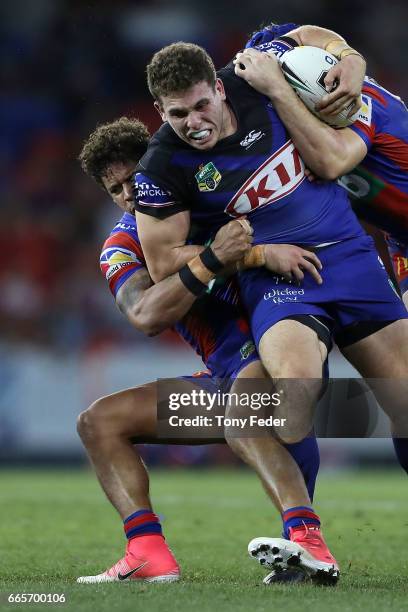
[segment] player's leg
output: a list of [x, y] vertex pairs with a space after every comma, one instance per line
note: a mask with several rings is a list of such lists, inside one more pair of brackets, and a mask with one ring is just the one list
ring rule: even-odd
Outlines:
[[[308, 574], [325, 582], [336, 582], [339, 574], [337, 563], [328, 550], [320, 531], [320, 520], [314, 511], [303, 480], [295, 463], [278, 441], [272, 438], [256, 437], [236, 443], [246, 447], [246, 456], [258, 473], [269, 495], [283, 512], [284, 531], [289, 535], [289, 541], [281, 538], [257, 538], [251, 541], [248, 548], [250, 554], [265, 566], [280, 569], [296, 564]], [[288, 442], [298, 441], [310, 432], [315, 405], [320, 393], [323, 364], [327, 355], [326, 345], [320, 341], [316, 331], [296, 320], [284, 320], [276, 324], [263, 335], [259, 348], [263, 364], [274, 382], [282, 400], [273, 416], [288, 419], [290, 427], [283, 434], [279, 429], [279, 437]], [[235, 384], [239, 388], [242, 384], [242, 379]], [[264, 457], [271, 452], [270, 460]], [[294, 487], [290, 486], [293, 477]]]
[[[335, 258], [330, 262], [334, 278], [348, 278], [348, 269], [353, 271], [354, 282], [341, 298], [337, 315], [341, 325], [335, 335], [336, 342], [345, 356], [367, 380], [382, 407], [391, 417], [396, 453], [402, 466], [408, 473], [408, 446], [406, 415], [408, 345], [407, 338], [407, 310], [399, 298], [369, 237], [333, 247]], [[401, 252], [401, 245], [387, 239], [395, 274], [402, 291], [404, 290], [404, 252]], [[340, 296], [345, 288], [339, 285]]]
[[[264, 430], [258, 431], [255, 426], [249, 426], [238, 430], [234, 427], [225, 427], [225, 434], [226, 440], [231, 449], [257, 473], [265, 490], [277, 509], [281, 514], [288, 508], [295, 506], [310, 506], [310, 499], [303, 475], [290, 453], [280, 441]], [[241, 370], [230, 390], [231, 397], [251, 396], [252, 392], [259, 391], [261, 382], [267, 382], [266, 373], [260, 361], [254, 361]], [[247, 418], [251, 411], [247, 406], [241, 407], [238, 402], [230, 403], [226, 409], [226, 419]], [[289, 444], [289, 449], [294, 446]]]
[[[95, 576], [85, 576], [78, 579], [79, 582], [103, 582], [127, 579], [138, 580], [142, 579], [153, 582], [178, 580], [179, 574], [179, 567], [163, 537], [160, 523], [157, 515], [153, 513], [149, 493], [149, 480], [146, 468], [133, 442], [154, 441], [156, 437], [157, 417], [157, 383], [149, 383], [138, 388], [130, 389], [99, 399], [80, 415], [78, 421], [78, 431], [95, 469], [98, 478], [105, 493], [124, 521], [125, 534], [128, 542], [125, 556], [108, 570]], [[180, 381], [181, 385], [188, 384]]]
[[280, 402], [274, 413], [275, 417], [285, 421], [285, 425], [276, 430], [277, 435], [286, 443], [294, 443], [306, 437], [312, 429], [314, 412], [322, 387], [322, 375], [323, 365], [327, 356], [327, 347], [319, 337], [315, 329], [298, 320], [288, 318], [277, 322], [264, 333], [259, 344], [259, 352], [263, 365], [271, 379], [275, 382], [276, 391], [279, 392]]
[[[255, 428], [249, 428], [242, 437], [235, 429], [225, 427], [226, 440], [232, 450], [257, 473], [266, 492], [282, 517], [284, 538], [289, 539], [290, 517], [296, 518], [296, 510], [299, 514], [297, 524], [304, 520], [315, 525], [317, 517], [314, 513], [311, 505], [319, 464], [319, 453], [316, 438], [311, 436], [295, 444], [284, 445], [268, 432], [255, 432]], [[260, 361], [257, 360], [240, 370], [230, 390], [231, 397], [242, 397], [242, 393], [249, 394], [265, 390], [262, 383], [267, 381], [266, 373]], [[267, 584], [303, 581], [307, 575], [298, 568], [277, 567], [263, 580]], [[275, 565], [270, 554], [269, 537], [260, 543], [258, 538], [254, 547], [250, 542], [249, 554], [268, 568]], [[248, 414], [248, 408], [242, 412], [237, 404], [231, 404], [226, 409], [226, 418], [245, 418]], [[290, 513], [296, 507], [295, 514]]]
[[140, 509], [152, 509], [149, 493], [149, 477], [145, 466], [136, 448], [131, 441], [132, 437], [155, 437], [157, 417], [157, 396], [156, 383], [149, 383], [139, 387], [123, 391], [97, 400], [85, 411], [80, 414], [77, 425], [78, 432], [90, 458], [99, 481], [106, 495], [123, 520]]
[[375, 394], [377, 400], [391, 420], [393, 433], [396, 438], [408, 438], [408, 406], [407, 402], [408, 392], [408, 319], [400, 319], [389, 324], [362, 339], [342, 348], [343, 354], [361, 374], [365, 378]]

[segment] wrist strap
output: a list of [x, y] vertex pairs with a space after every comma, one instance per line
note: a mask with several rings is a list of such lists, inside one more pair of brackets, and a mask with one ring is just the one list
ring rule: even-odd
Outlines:
[[193, 273], [190, 268], [188, 263], [179, 270], [179, 275], [180, 279], [186, 288], [193, 294], [198, 297], [202, 294], [207, 290], [207, 285], [199, 280]]
[[340, 60], [341, 60], [350, 55], [354, 55], [359, 56], [365, 61], [366, 61], [364, 57], [361, 53], [354, 49], [350, 47], [348, 48], [343, 50], [340, 54]]
[[261, 267], [265, 265], [265, 245], [257, 245], [252, 247], [248, 253], [244, 257], [237, 265], [237, 271], [246, 269]]
[[349, 55], [359, 55], [364, 60], [363, 55], [353, 48], [348, 45], [345, 40], [333, 39], [325, 45], [325, 50], [335, 56], [338, 60], [342, 60], [345, 57]]
[[204, 266], [209, 270], [215, 274], [222, 270], [224, 266], [216, 256], [209, 245], [199, 256]]

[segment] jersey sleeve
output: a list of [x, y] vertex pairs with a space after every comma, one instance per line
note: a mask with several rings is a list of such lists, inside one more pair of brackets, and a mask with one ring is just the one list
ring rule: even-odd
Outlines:
[[137, 211], [161, 219], [171, 216], [189, 208], [180, 199], [175, 196], [173, 192], [160, 186], [150, 177], [138, 171], [135, 175], [135, 183], [134, 187], [135, 199], [135, 207]]
[[350, 127], [365, 143], [369, 151], [373, 144], [380, 125], [383, 124], [384, 106], [381, 100], [364, 92], [368, 89], [363, 87], [362, 105], [357, 119]]
[[100, 256], [100, 268], [108, 283], [111, 292], [115, 298], [117, 293], [126, 280], [141, 269], [146, 269], [146, 266], [139, 240], [129, 232], [125, 231], [119, 231], [111, 234], [104, 244]]
[[[272, 42], [277, 40], [279, 38], [285, 37], [287, 33], [288, 33], [299, 26], [293, 23], [289, 23], [285, 24], [271, 24], [256, 32], [252, 36], [246, 44], [244, 48], [257, 48], [262, 51], [264, 50], [268, 50]], [[297, 45], [296, 41], [292, 41], [292, 47]]]

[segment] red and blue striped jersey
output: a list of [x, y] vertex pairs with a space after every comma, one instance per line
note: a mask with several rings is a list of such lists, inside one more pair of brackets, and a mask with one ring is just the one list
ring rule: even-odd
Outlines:
[[408, 111], [401, 99], [380, 86], [370, 78], [365, 78], [362, 97], [363, 105], [359, 118], [350, 128], [364, 140], [368, 150], [367, 155], [358, 167], [339, 181], [358, 201], [354, 204], [358, 215], [404, 241], [408, 241]]
[[[255, 350], [249, 330], [248, 324], [242, 310], [235, 281], [228, 281], [196, 301], [190, 310], [174, 328], [179, 335], [194, 349], [214, 376], [226, 377], [238, 368], [239, 362], [246, 359]], [[141, 269], [146, 269], [146, 264], [139, 238], [135, 218], [126, 212], [113, 229], [104, 243], [100, 257], [100, 267], [109, 285], [110, 290], [115, 298], [124, 282]]]

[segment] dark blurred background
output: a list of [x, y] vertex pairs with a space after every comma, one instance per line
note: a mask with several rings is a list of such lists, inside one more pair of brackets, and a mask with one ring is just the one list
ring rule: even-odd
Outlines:
[[[154, 52], [167, 43], [185, 39], [202, 45], [210, 52], [219, 68], [227, 62], [261, 23], [280, 22], [311, 23], [336, 30], [367, 57], [368, 73], [401, 97], [408, 97], [407, 2], [303, 0], [251, 1], [246, 7], [233, 0], [210, 2], [152, 0], [148, 2], [124, 0], [90, 2], [75, 0], [16, 0], [0, 3], [0, 124], [2, 137], [0, 148], [0, 244], [2, 253], [0, 307], [0, 439], [4, 459], [40, 449], [75, 455], [80, 449], [74, 430], [74, 416], [98, 396], [157, 377], [188, 374], [201, 363], [168, 332], [158, 339], [145, 339], [130, 328], [117, 311], [97, 265], [100, 248], [118, 215], [106, 195], [83, 174], [76, 159], [83, 141], [97, 124], [125, 114], [139, 117], [153, 130], [159, 126], [159, 118], [154, 109], [145, 84], [145, 66]], [[350, 374], [334, 356], [332, 375]]]

